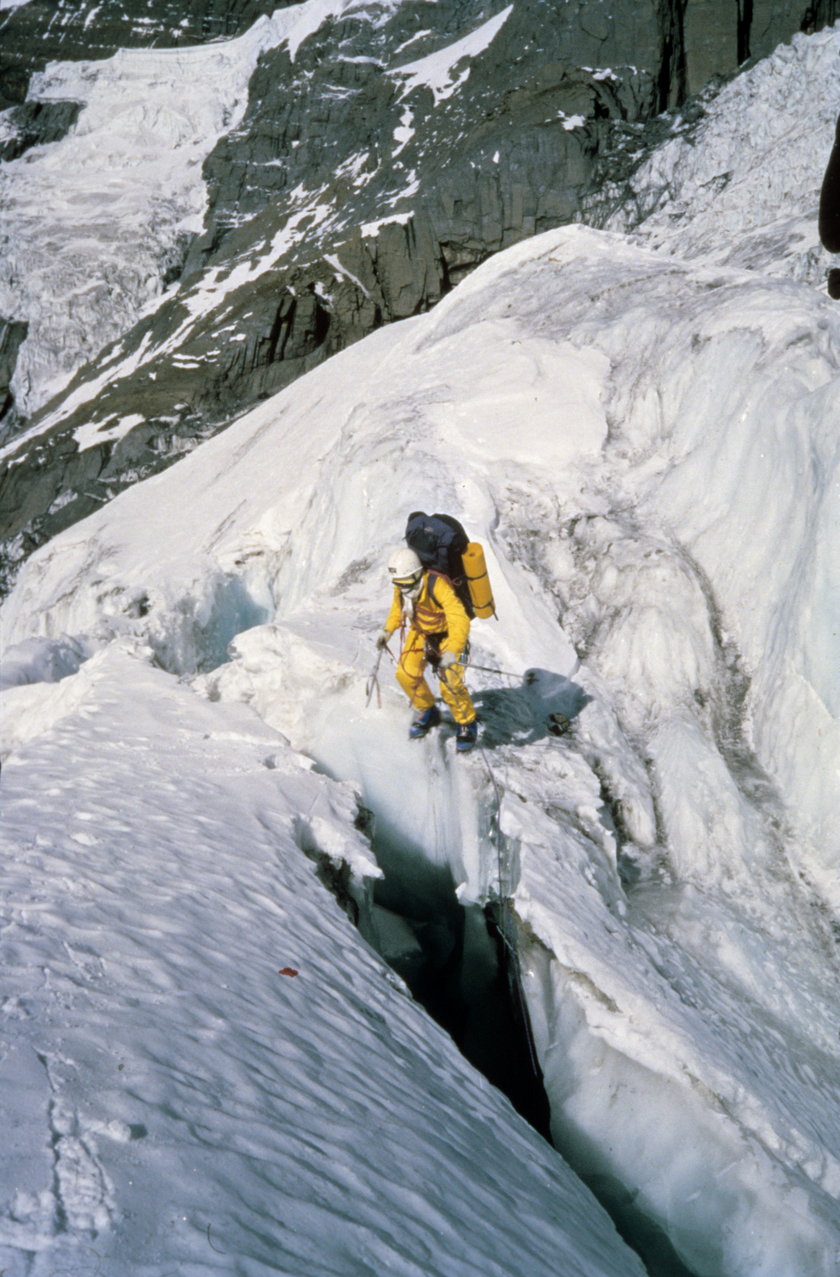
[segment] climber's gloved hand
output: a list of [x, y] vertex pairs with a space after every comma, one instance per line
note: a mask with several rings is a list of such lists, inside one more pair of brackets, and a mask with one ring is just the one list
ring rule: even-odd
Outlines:
[[380, 650], [384, 649], [387, 645], [392, 633], [386, 630], [382, 630], [376, 638], [376, 647]]
[[457, 653], [450, 651], [446, 651], [441, 654], [439, 659], [438, 668], [442, 670], [447, 670], [457, 663], [459, 658]]

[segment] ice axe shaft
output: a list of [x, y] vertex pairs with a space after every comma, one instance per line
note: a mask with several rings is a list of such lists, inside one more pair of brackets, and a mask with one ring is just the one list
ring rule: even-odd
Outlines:
[[378, 707], [381, 708], [381, 696], [378, 678], [378, 670], [383, 654], [386, 650], [393, 661], [394, 657], [386, 643], [384, 645], [379, 647], [373, 667], [367, 679], [365, 688], [366, 696], [366, 708], [369, 707], [374, 694], [376, 694]]
[[378, 671], [384, 648], [379, 648], [373, 667], [367, 679], [365, 687], [366, 699], [365, 706], [368, 708], [375, 693], [377, 697], [377, 704], [381, 709], [381, 696], [379, 688], [378, 675]]

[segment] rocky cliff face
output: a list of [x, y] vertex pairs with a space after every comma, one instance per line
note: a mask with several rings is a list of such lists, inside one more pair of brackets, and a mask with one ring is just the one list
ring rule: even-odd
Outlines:
[[[266, 32], [238, 120], [206, 153], [203, 229], [187, 236], [174, 218], [141, 282], [122, 284], [118, 307], [103, 288], [97, 314], [109, 314], [99, 353], [82, 352], [70, 383], [26, 421], [15, 415], [14, 353], [35, 338], [26, 307], [7, 296], [0, 382], [9, 421], [26, 429], [5, 451], [0, 479], [0, 531], [6, 580], [29, 551], [136, 480], [165, 466], [251, 405], [379, 325], [425, 311], [487, 256], [532, 234], [576, 219], [621, 131], [630, 128], [634, 145], [622, 149], [621, 163], [634, 163], [645, 146], [645, 132], [688, 131], [701, 108], [661, 118], [714, 77], [727, 77], [748, 57], [759, 57], [802, 26], [833, 19], [834, 0], [806, 8], [792, 0], [676, 0], [552, 6], [538, 0], [468, 0], [432, 4], [310, 0]], [[8, 100], [19, 100], [28, 76], [50, 58], [107, 57], [117, 46], [189, 42], [233, 35], [278, 6], [253, 0], [227, 3], [122, 0], [79, 6], [35, 0], [10, 11], [3, 26], [2, 86]], [[42, 153], [44, 131], [83, 126], [85, 106], [59, 100], [30, 100], [6, 113], [5, 143], [16, 181], [26, 181], [20, 165]], [[57, 371], [44, 356], [43, 385], [52, 387]], [[64, 343], [61, 368], [73, 372]]]

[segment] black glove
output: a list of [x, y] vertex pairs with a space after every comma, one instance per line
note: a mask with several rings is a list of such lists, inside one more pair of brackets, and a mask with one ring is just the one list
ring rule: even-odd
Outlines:
[[392, 633], [386, 630], [382, 630], [377, 637], [376, 642], [377, 649], [384, 649], [387, 645]]

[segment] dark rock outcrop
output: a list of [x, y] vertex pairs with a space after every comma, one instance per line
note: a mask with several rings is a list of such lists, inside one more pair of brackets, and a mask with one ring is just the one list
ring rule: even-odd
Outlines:
[[819, 233], [822, 244], [830, 253], [840, 253], [840, 116], [838, 116], [834, 145], [829, 157], [821, 189], [819, 209]]
[[34, 101], [10, 108], [7, 118], [10, 136], [0, 144], [0, 161], [9, 161], [19, 157], [32, 146], [56, 141], [63, 137], [75, 123], [82, 108], [82, 103], [55, 101], [44, 102]]
[[14, 400], [10, 387], [19, 348], [27, 332], [27, 325], [19, 321], [9, 320], [0, 317], [0, 418], [3, 422], [3, 428], [0, 432], [0, 445], [11, 436], [17, 424], [14, 415]]

